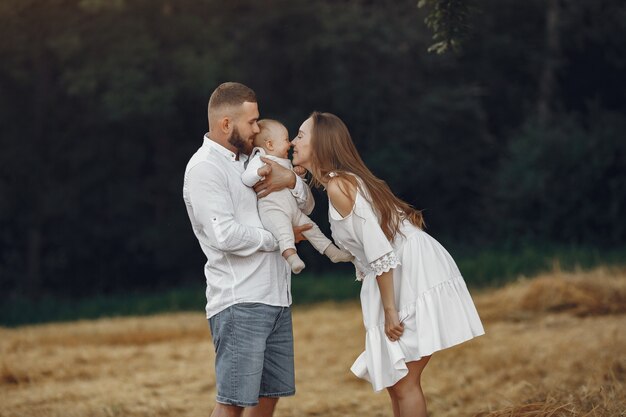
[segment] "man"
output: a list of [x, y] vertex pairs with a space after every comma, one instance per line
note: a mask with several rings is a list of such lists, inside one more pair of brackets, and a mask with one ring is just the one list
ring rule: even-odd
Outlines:
[[[279, 251], [277, 242], [271, 233], [263, 229], [257, 210], [257, 198], [279, 189], [290, 188], [305, 214], [311, 213], [314, 203], [307, 185], [291, 171], [270, 160], [258, 173], [266, 177], [252, 189], [244, 185], [240, 177], [253, 146], [254, 137], [260, 131], [257, 122], [259, 114], [255, 93], [243, 84], [229, 82], [222, 84], [212, 93], [208, 107], [209, 132], [205, 135], [203, 144], [190, 160], [185, 171], [183, 195], [193, 230], [207, 259], [205, 267], [207, 304], [206, 309], [216, 354], [217, 403], [211, 417], [240, 416], [247, 406], [245, 415], [251, 417], [271, 417], [279, 397], [294, 395], [293, 342], [291, 314], [290, 271]], [[303, 240], [301, 232], [311, 227], [293, 228], [298, 240]]]

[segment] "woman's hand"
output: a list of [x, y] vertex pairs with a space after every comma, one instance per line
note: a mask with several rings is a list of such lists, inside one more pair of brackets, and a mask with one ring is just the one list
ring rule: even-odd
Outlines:
[[404, 325], [400, 322], [399, 318], [398, 313], [395, 309], [385, 309], [385, 333], [391, 341], [396, 341], [400, 338], [403, 333], [404, 329]]
[[398, 340], [403, 333], [404, 329], [404, 325], [400, 322], [398, 312], [396, 308], [393, 279], [393, 270], [386, 271], [377, 277], [377, 281], [384, 310], [385, 320], [385, 333], [390, 340], [394, 341]]

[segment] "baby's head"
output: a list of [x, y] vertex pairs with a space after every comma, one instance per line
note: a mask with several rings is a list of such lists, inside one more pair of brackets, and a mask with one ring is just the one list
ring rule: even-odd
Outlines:
[[269, 119], [263, 119], [258, 121], [258, 125], [261, 131], [256, 135], [254, 142], [254, 146], [263, 148], [267, 154], [282, 158], [288, 158], [288, 152], [291, 145], [289, 140], [287, 128], [281, 123], [275, 120]]

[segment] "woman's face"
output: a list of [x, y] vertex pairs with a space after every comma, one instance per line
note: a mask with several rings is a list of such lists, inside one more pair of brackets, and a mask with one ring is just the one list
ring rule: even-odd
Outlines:
[[312, 151], [311, 146], [311, 133], [313, 125], [313, 119], [309, 118], [304, 121], [300, 127], [296, 137], [292, 140], [291, 145], [293, 148], [293, 164], [301, 166], [305, 168], [309, 171], [311, 171], [311, 155]]

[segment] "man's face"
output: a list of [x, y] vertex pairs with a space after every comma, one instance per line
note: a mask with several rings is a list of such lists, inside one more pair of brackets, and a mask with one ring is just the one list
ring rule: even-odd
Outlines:
[[258, 134], [260, 130], [257, 123], [259, 116], [258, 106], [257, 103], [248, 102], [244, 102], [241, 107], [240, 112], [234, 120], [233, 130], [229, 139], [227, 141], [240, 152], [249, 155], [253, 148], [253, 144], [256, 134]]

